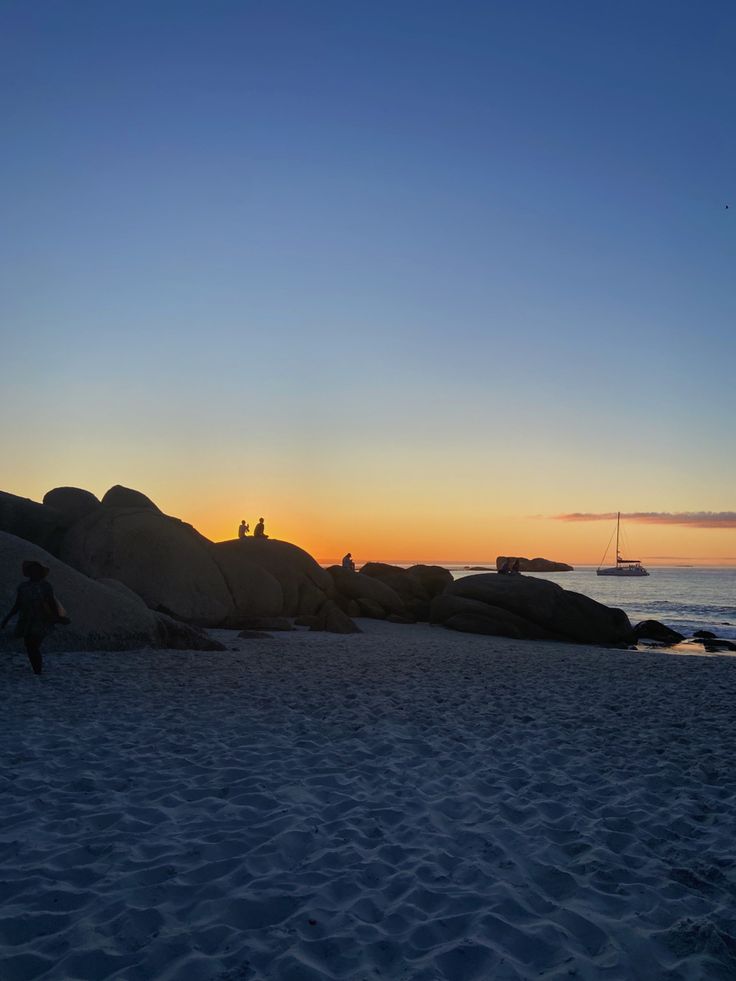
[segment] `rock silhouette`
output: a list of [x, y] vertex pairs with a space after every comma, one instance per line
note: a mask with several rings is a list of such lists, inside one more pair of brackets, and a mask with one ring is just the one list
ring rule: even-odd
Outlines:
[[143, 599], [148, 607], [203, 626], [215, 626], [225, 621], [232, 608], [232, 599], [222, 573], [209, 549], [210, 543], [189, 526], [148, 507], [120, 507], [107, 505], [103, 505], [71, 526], [64, 536], [59, 552], [61, 560], [93, 578], [113, 578], [121, 581]]
[[[551, 639], [603, 645], [623, 646], [631, 643], [635, 637], [628, 617], [622, 610], [607, 607], [581, 594], [567, 590], [547, 580], [520, 576], [507, 577], [494, 574], [480, 574], [455, 581], [432, 602], [431, 613], [432, 622], [444, 624], [450, 628], [533, 639]], [[473, 601], [472, 607], [466, 604], [452, 604], [457, 599]]]
[[55, 509], [62, 515], [65, 522], [69, 525], [100, 507], [100, 501], [90, 491], [72, 487], [59, 487], [51, 490], [44, 495], [43, 504]]
[[518, 561], [519, 565], [518, 568], [520, 572], [553, 572], [574, 571], [574, 567], [566, 563], [559, 562], [539, 557], [529, 559], [524, 557], [508, 556], [498, 556], [496, 560], [496, 569], [500, 570], [506, 562], [511, 563]]
[[0, 491], [0, 531], [9, 533], [53, 552], [57, 549], [65, 528], [70, 524], [61, 512], [55, 508]]
[[361, 568], [360, 572], [352, 572], [339, 566], [332, 566], [327, 569], [333, 580], [337, 601], [343, 610], [352, 616], [359, 615], [380, 619], [397, 618], [396, 622], [410, 622], [429, 619], [430, 603], [433, 597], [440, 594], [452, 581], [452, 574], [440, 566], [416, 565], [406, 569], [385, 563], [369, 562]]
[[331, 578], [306, 551], [293, 544], [273, 539], [261, 539], [253, 537], [209, 544], [209, 551], [228, 584], [232, 598], [234, 616], [293, 616], [316, 614], [333, 590]]
[[[21, 561], [34, 558], [50, 569], [49, 579], [59, 600], [63, 603], [71, 620], [70, 625], [53, 629], [44, 642], [44, 651], [99, 650], [127, 650], [145, 647], [178, 647], [193, 650], [223, 650], [222, 646], [194, 628], [175, 622], [150, 610], [137, 595], [119, 584], [97, 582], [66, 565], [43, 549], [15, 536], [0, 531], [0, 608], [9, 609], [12, 604], [16, 588], [21, 579]], [[0, 633], [0, 650], [21, 649], [9, 630]]]
[[[214, 544], [183, 521], [165, 514], [142, 492], [116, 484], [99, 500], [87, 490], [63, 486], [48, 492], [42, 504], [0, 492], [0, 529], [46, 549], [67, 565], [91, 579], [114, 582], [109, 588], [126, 588], [153, 611], [193, 625], [241, 628], [253, 617], [319, 616], [329, 629], [348, 629], [343, 619], [326, 605], [335, 592], [332, 579], [303, 549], [283, 541], [250, 538]], [[172, 643], [183, 629], [167, 627]]]

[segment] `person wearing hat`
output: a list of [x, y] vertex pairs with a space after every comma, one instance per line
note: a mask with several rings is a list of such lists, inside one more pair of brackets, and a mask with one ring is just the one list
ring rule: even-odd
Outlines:
[[15, 604], [2, 622], [3, 630], [11, 618], [18, 614], [15, 636], [23, 638], [26, 650], [32, 669], [37, 676], [43, 673], [43, 663], [40, 647], [46, 635], [53, 627], [55, 623], [69, 621], [60, 617], [59, 608], [52, 587], [46, 580], [49, 569], [36, 560], [29, 560], [22, 563], [22, 572], [27, 581], [18, 585]]

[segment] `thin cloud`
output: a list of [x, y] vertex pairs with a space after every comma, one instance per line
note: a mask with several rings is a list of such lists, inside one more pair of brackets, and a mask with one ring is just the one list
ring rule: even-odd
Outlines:
[[[697, 528], [726, 529], [736, 529], [736, 511], [719, 512], [703, 511], [697, 512], [644, 512], [622, 513], [621, 517], [628, 523], [635, 523], [659, 525], [673, 525]], [[591, 522], [616, 520], [616, 512], [598, 513], [576, 512], [578, 513], [563, 514], [554, 516], [556, 520], [576, 522]]]

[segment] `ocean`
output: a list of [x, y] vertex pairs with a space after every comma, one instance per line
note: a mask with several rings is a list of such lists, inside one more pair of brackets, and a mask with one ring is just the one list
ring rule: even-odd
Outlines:
[[[697, 630], [710, 630], [721, 638], [736, 640], [736, 567], [648, 567], [649, 577], [631, 578], [598, 577], [594, 566], [579, 566], [573, 572], [555, 573], [523, 573], [555, 582], [564, 588], [584, 594], [604, 604], [624, 609], [633, 624], [646, 619], [655, 619], [689, 637]], [[455, 578], [478, 574], [459, 567], [450, 567]]]

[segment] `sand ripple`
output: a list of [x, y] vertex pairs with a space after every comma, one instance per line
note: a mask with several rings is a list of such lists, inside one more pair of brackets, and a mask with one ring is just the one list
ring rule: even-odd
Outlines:
[[732, 712], [736, 694], [736, 660], [579, 649], [455, 635], [437, 628], [372, 625], [366, 634], [344, 638], [300, 633], [265, 641], [233, 641], [228, 653], [147, 652], [48, 656], [48, 677], [36, 680], [19, 657], [3, 659], [2, 767], [0, 771], [0, 976], [3, 981], [38, 979], [194, 981], [368, 979], [415, 981], [553, 978], [652, 979], [736, 978], [736, 779]]

